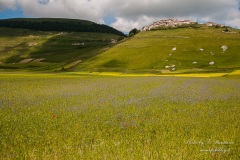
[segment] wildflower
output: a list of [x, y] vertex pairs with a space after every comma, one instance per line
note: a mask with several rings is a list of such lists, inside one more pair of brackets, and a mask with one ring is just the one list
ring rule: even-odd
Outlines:
[[53, 115], [52, 118], [55, 119], [56, 117], [56, 115]]
[[216, 158], [217, 157], [216, 153], [212, 155], [214, 156], [212, 157]]

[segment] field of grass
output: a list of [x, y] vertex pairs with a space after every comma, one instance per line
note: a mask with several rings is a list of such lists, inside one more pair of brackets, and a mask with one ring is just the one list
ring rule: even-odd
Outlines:
[[[111, 46], [111, 39], [117, 39], [120, 37], [112, 34], [100, 33], [92, 33], [82, 32], [78, 33], [72, 32], [48, 32], [34, 31], [23, 29], [18, 29], [0, 28], [0, 69], [15, 70], [48, 71], [61, 70], [63, 69], [68, 70], [69, 64], [72, 64], [77, 61], [84, 61], [97, 55], [103, 52]], [[69, 67], [74, 69], [74, 66]]]
[[240, 156], [240, 142], [239, 138], [240, 126], [239, 106], [240, 102], [240, 80], [226, 77], [212, 78], [170, 77], [132, 77], [94, 76], [70, 74], [32, 74], [0, 73], [0, 159], [160, 159], [173, 160], [182, 159], [186, 160], [199, 159], [220, 159], [237, 160]]
[[[79, 65], [78, 70], [108, 71], [135, 72], [142, 72], [149, 73], [153, 72], [158, 73], [188, 73], [211, 72], [230, 72], [233, 70], [240, 68], [240, 30], [233, 29], [230, 33], [223, 32], [224, 28], [213, 28], [187, 29], [160, 30], [156, 31], [141, 32], [134, 37], [113, 47], [102, 54], [92, 58]], [[224, 52], [223, 49], [224, 46], [228, 47]], [[209, 64], [214, 61], [213, 65]]]

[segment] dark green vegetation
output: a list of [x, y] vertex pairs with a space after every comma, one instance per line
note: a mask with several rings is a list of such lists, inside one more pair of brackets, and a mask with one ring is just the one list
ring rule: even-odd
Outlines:
[[125, 35], [121, 32], [113, 28], [106, 25], [96, 24], [96, 23], [84, 20], [68, 19], [47, 18], [33, 18], [35, 19], [27, 18], [15, 18], [17, 19], [12, 19], [0, 20], [0, 27], [13, 28], [29, 29], [33, 30], [44, 31], [49, 31], [70, 32], [89, 32], [108, 33], [115, 34], [120, 36], [124, 36]]
[[139, 33], [141, 31], [139, 30], [138, 30], [136, 28], [132, 29], [129, 33], [129, 37], [131, 37]]
[[99, 54], [103, 52], [113, 45], [111, 42], [122, 37], [114, 34], [101, 33], [87, 32], [51, 32], [35, 31], [23, 29], [18, 29], [0, 28], [0, 69], [23, 70], [44, 71], [65, 70], [72, 69], [77, 64], [87, 60], [94, 57]]
[[166, 77], [87, 77], [58, 74], [7, 74], [0, 74], [0, 159], [168, 159], [182, 159], [186, 160], [199, 159], [229, 159], [236, 160], [240, 157], [239, 143], [240, 123], [239, 106], [240, 86], [239, 79], [219, 78], [188, 78]]

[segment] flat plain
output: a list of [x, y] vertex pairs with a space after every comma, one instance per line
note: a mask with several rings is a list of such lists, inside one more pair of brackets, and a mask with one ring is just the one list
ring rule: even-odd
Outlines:
[[168, 159], [226, 159], [237, 160], [240, 156], [240, 142], [239, 138], [240, 128], [239, 106], [240, 102], [240, 78], [228, 77], [204, 78], [182, 77], [160, 77], [148, 76], [144, 77], [87, 75], [67, 74], [13, 73], [0, 73], [0, 159]]

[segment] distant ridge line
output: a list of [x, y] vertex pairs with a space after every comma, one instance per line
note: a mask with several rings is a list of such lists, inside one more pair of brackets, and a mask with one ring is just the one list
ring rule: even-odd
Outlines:
[[43, 31], [50, 31], [71, 32], [91, 32], [108, 33], [115, 34], [120, 36], [124, 36], [124, 34], [120, 31], [116, 30], [116, 29], [106, 25], [102, 24], [98, 24], [90, 21], [84, 20], [73, 19], [53, 18], [15, 18], [11, 19], [6, 19], [0, 20], [0, 27], [13, 28], [18, 28], [34, 30]]

